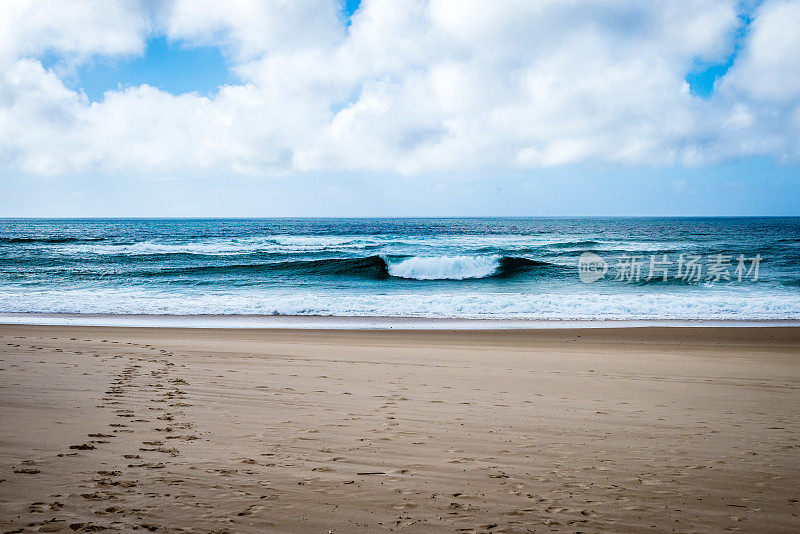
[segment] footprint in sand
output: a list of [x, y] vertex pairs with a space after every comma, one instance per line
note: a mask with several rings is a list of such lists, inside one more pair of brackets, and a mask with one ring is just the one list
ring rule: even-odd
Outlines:
[[19, 474], [38, 474], [41, 472], [38, 468], [32, 467], [24, 467], [20, 468], [16, 468], [13, 472]]
[[[68, 526], [72, 531], [79, 532], [94, 532], [99, 531], [106, 530], [106, 527], [105, 527], [91, 523], [73, 523]], [[58, 530], [61, 530], [60, 526]]]
[[263, 509], [264, 507], [265, 506], [257, 505], [252, 505], [243, 511], [238, 513], [237, 515], [240, 516], [247, 516], [252, 515], [257, 512]]
[[127, 466], [130, 468], [138, 468], [136, 467], [151, 469], [162, 469], [166, 467], [164, 463], [158, 462], [156, 463], [152, 463], [130, 464]]

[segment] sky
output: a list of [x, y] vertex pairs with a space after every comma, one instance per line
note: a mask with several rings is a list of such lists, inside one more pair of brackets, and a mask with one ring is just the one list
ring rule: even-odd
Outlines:
[[72, 1], [12, 0], [0, 3], [0, 216], [176, 216], [307, 216], [800, 215], [800, 0], [710, 0], [682, 1], [586, 0], [579, 2], [504, 0], [489, 3], [469, 0], [228, 0], [76, 0]]

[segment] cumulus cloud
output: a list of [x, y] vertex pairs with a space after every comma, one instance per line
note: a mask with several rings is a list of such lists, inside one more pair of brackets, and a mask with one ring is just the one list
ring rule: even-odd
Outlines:
[[[283, 174], [295, 172], [365, 170], [405, 173], [549, 167], [578, 162], [631, 165], [692, 165], [754, 155], [796, 160], [800, 148], [800, 0], [766, 0], [754, 11], [732, 66], [709, 99], [693, 95], [684, 78], [698, 64], [725, 63], [734, 52], [736, 34], [742, 30], [741, 3], [733, 0], [639, 2], [632, 0], [570, 2], [509, 0], [489, 3], [472, 0], [365, 0], [347, 25], [336, 0], [241, 0], [228, 2], [181, 0], [163, 3], [77, 0], [69, 3], [19, 0], [0, 4], [0, 167], [39, 175], [88, 171], [187, 175], [203, 173]], [[99, 103], [66, 87], [56, 71], [45, 69], [38, 57], [52, 53], [72, 62], [143, 53], [146, 40], [157, 34], [189, 46], [212, 45], [222, 47], [241, 83], [221, 88], [215, 96], [173, 95], [146, 85], [108, 92]]]
[[14, 0], [0, 3], [0, 61], [6, 62], [13, 61], [16, 57], [40, 54], [52, 51], [78, 59], [85, 59], [93, 54], [114, 55], [141, 53], [144, 45], [144, 33], [147, 25], [142, 6], [132, 1], [106, 2], [102, 0], [80, 0], [73, 2], [26, 0]]

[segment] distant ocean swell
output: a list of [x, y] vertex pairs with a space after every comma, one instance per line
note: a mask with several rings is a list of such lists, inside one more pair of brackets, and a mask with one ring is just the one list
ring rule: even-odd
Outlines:
[[[0, 237], [0, 250], [5, 245], [26, 245], [25, 250], [65, 254], [96, 256], [167, 256], [175, 254], [210, 256], [344, 252], [355, 253], [379, 249], [381, 257], [397, 252], [430, 248], [446, 248], [477, 255], [518, 255], [543, 254], [562, 255], [589, 250], [601, 253], [624, 252], [645, 254], [651, 252], [673, 252], [690, 243], [670, 242], [665, 243], [639, 240], [598, 240], [538, 238], [511, 236], [400, 237], [398, 236], [283, 236], [232, 238], [211, 237], [180, 242], [147, 239], [143, 240], [107, 237]], [[776, 243], [797, 249], [797, 242]]]
[[0, 245], [7, 244], [53, 244], [76, 243], [86, 242], [91, 243], [104, 241], [107, 239], [102, 237], [96, 238], [64, 237], [54, 237], [50, 238], [44, 237], [0, 237]]

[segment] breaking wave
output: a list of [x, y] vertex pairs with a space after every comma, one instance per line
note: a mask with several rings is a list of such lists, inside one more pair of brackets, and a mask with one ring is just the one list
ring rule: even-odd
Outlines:
[[393, 277], [420, 280], [454, 280], [477, 279], [493, 277], [510, 277], [536, 267], [545, 266], [550, 264], [524, 258], [501, 256], [444, 256], [422, 257], [416, 256], [394, 260], [390, 260], [387, 264], [388, 272]]
[[552, 265], [547, 263], [520, 257], [494, 256], [466, 256], [398, 257], [385, 259], [379, 255], [360, 258], [341, 258], [263, 263], [183, 267], [139, 272], [146, 277], [162, 277], [186, 275], [195, 276], [227, 274], [252, 274], [274, 272], [283, 272], [296, 274], [330, 276], [348, 276], [374, 279], [399, 278], [421, 280], [463, 280], [495, 277], [508, 278], [536, 268]]

